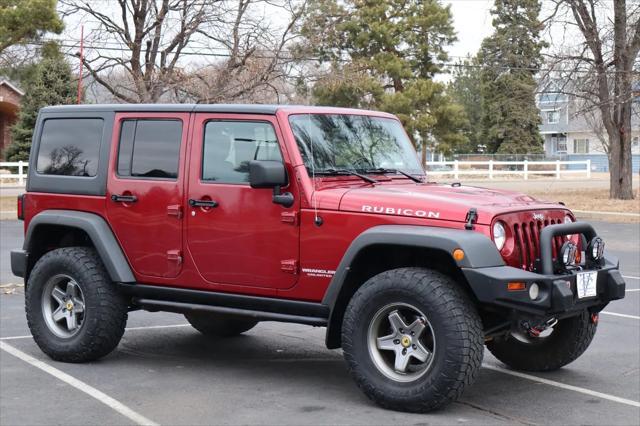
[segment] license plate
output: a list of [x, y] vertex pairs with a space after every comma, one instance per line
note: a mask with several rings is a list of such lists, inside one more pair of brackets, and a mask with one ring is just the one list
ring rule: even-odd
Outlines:
[[577, 274], [576, 286], [578, 298], [592, 297], [597, 295], [597, 271], [590, 272], [581, 272]]

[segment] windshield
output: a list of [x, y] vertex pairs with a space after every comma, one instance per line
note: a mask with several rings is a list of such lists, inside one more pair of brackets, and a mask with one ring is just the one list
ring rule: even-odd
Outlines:
[[399, 122], [393, 119], [361, 115], [331, 114], [302, 114], [290, 116], [289, 121], [305, 165], [310, 174], [331, 170], [346, 170], [366, 172], [376, 169], [392, 169], [414, 174], [424, 174], [414, 149]]

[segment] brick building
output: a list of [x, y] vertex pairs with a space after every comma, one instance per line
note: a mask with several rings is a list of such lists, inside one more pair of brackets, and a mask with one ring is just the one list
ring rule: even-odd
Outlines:
[[0, 160], [4, 160], [4, 152], [5, 150], [11, 142], [10, 127], [15, 121], [22, 97], [24, 96], [24, 93], [9, 81], [0, 77]]

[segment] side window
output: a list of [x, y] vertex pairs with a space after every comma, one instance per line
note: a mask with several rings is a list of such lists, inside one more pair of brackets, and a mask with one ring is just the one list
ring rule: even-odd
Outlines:
[[182, 136], [182, 122], [178, 120], [140, 119], [138, 120], [123, 120], [121, 127], [117, 166], [117, 174], [122, 177], [165, 178], [176, 179], [178, 175], [180, 147]]
[[254, 160], [266, 160], [283, 161], [273, 126], [269, 123], [264, 122], [216, 121], [208, 121], [205, 126], [203, 150], [202, 180], [223, 183], [249, 183], [249, 161]]
[[48, 119], [44, 122], [39, 145], [36, 167], [36, 171], [41, 174], [89, 177], [97, 176], [99, 153], [103, 130], [103, 120], [90, 118], [86, 119], [65, 119]]

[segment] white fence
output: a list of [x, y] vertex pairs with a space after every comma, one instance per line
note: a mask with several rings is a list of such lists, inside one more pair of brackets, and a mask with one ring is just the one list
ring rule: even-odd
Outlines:
[[[588, 180], [591, 176], [591, 160], [577, 161], [477, 161], [461, 161], [427, 162], [427, 171], [429, 175], [452, 175], [456, 180], [461, 176], [488, 176], [489, 180], [501, 175], [522, 176], [526, 180], [532, 175], [551, 175], [558, 179], [564, 174], [584, 174]], [[7, 168], [17, 169], [17, 173], [7, 174], [0, 174], [0, 182], [7, 180], [17, 180], [18, 185], [23, 185], [27, 177], [26, 170], [28, 166], [27, 162], [20, 161], [18, 162], [0, 162], [0, 169]]]
[[491, 179], [498, 175], [523, 176], [524, 180], [528, 180], [530, 175], [547, 175], [554, 176], [557, 180], [564, 174], [581, 174], [585, 175], [587, 179], [591, 178], [591, 160], [577, 161], [500, 161], [456, 161], [431, 162], [427, 162], [427, 173], [430, 175], [452, 175], [456, 180], [461, 176], [475, 175], [473, 176], [487, 176]]
[[0, 182], [7, 180], [17, 180], [18, 185], [23, 185], [27, 177], [26, 169], [28, 168], [28, 162], [21, 161], [17, 162], [0, 162], [0, 169], [7, 169], [5, 168], [13, 169], [17, 169], [17, 173], [6, 174], [4, 173], [0, 173]]

